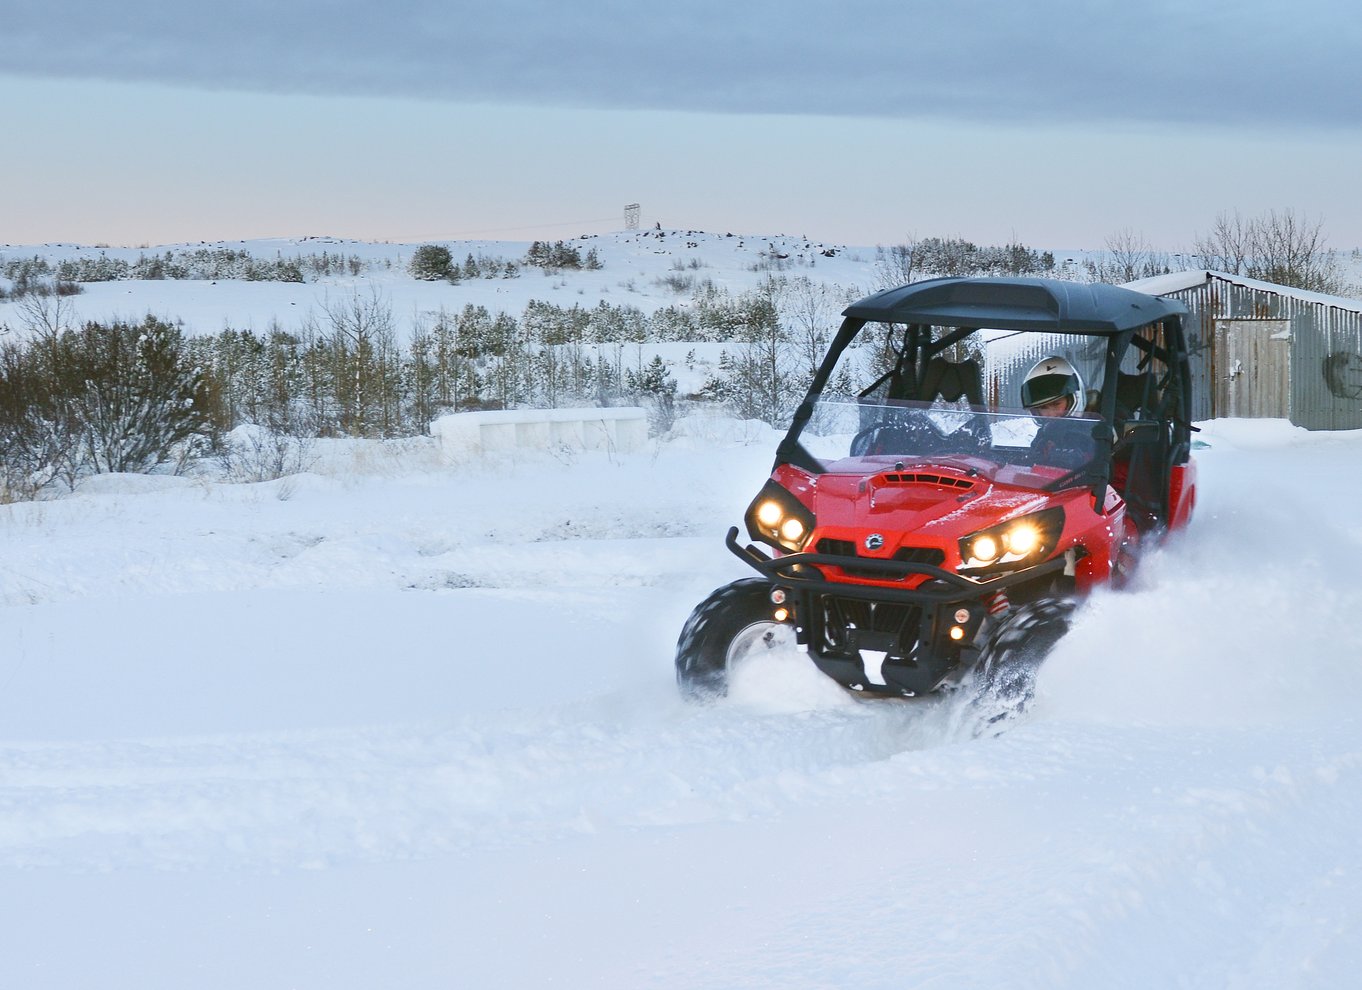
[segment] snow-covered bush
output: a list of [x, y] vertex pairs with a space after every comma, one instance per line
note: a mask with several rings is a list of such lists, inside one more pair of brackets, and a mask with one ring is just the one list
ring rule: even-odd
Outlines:
[[294, 436], [269, 427], [250, 424], [238, 427], [225, 437], [217, 456], [218, 461], [228, 481], [249, 483], [274, 480], [307, 471], [315, 460], [314, 441], [311, 437]]
[[187, 360], [179, 328], [149, 316], [142, 324], [88, 322], [83, 328], [45, 331], [24, 342], [7, 343], [0, 357], [0, 459], [5, 464], [2, 483], [11, 496], [30, 497], [60, 478], [70, 485], [82, 474], [110, 472], [148, 472], [168, 465], [177, 471], [208, 447], [217, 431], [213, 393], [202, 371]]

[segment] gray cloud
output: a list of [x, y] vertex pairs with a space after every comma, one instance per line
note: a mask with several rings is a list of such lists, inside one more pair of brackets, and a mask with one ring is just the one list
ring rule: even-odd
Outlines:
[[587, 107], [1029, 121], [1211, 123], [1356, 129], [1362, 122], [1362, 21], [1350, 3], [1298, 0], [1293, 5], [1155, 0], [1142, 4], [1083, 0], [955, 0], [833, 3], [802, 0], [683, 0], [663, 5], [640, 0], [487, 0], [478, 4], [403, 0], [385, 4], [311, 1], [129, 0], [116, 5], [77, 0], [49, 6], [0, 0], [0, 70], [11, 74], [160, 82], [170, 85], [287, 93], [388, 96]]

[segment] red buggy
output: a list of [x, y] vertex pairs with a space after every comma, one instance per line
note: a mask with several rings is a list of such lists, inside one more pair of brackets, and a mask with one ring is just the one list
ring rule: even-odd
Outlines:
[[[730, 670], [753, 651], [792, 639], [824, 673], [853, 692], [908, 697], [960, 685], [965, 677], [1014, 709], [1030, 697], [1036, 667], [1067, 627], [1075, 602], [1096, 585], [1126, 580], [1142, 549], [1189, 522], [1195, 499], [1195, 466], [1190, 454], [1189, 377], [1181, 303], [1109, 285], [1017, 278], [930, 280], [880, 292], [852, 305], [777, 451], [771, 477], [746, 511], [747, 544], [731, 528], [727, 546], [759, 574], [718, 589], [694, 610], [677, 643], [676, 672], [684, 695], [709, 698], [726, 692]], [[1057, 383], [1068, 392], [1067, 415], [1042, 419], [1028, 394]]]

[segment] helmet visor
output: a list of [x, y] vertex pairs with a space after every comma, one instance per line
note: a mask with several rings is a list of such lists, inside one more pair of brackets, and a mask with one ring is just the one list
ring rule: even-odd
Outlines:
[[1074, 394], [1080, 389], [1076, 375], [1056, 373], [1034, 377], [1024, 382], [1021, 387], [1021, 395], [1022, 405], [1027, 408], [1048, 403], [1065, 396]]

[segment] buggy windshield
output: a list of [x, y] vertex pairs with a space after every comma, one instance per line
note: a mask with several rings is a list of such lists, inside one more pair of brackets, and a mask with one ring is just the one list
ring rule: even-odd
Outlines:
[[863, 399], [856, 401], [843, 398], [820, 398], [797, 440], [827, 473], [856, 473], [932, 463], [981, 474], [999, 482], [1032, 488], [1053, 489], [1089, 483], [1096, 468], [1101, 420], [1090, 416], [1042, 418], [1022, 410], [989, 411], [963, 404]]

